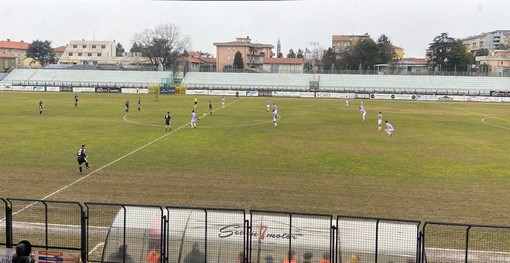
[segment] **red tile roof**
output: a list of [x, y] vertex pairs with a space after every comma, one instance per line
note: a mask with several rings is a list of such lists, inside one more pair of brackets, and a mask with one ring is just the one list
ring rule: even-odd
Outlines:
[[411, 57], [413, 58], [406, 58], [402, 59], [405, 61], [409, 61], [419, 63], [427, 64], [427, 60], [424, 58], [417, 58]]
[[192, 51], [188, 52], [188, 55], [191, 57], [199, 57], [200, 55], [200, 53], [196, 51]]
[[214, 58], [196, 57], [187, 57], [186, 60], [192, 63], [196, 63], [198, 64], [202, 63], [206, 63], [215, 64], [216, 63], [216, 59]]
[[8, 41], [0, 41], [0, 48], [5, 49], [16, 49], [27, 50], [29, 46], [29, 44], [24, 42]]
[[264, 58], [264, 64], [304, 64], [304, 58]]
[[5, 53], [0, 53], [0, 58], [17, 58], [17, 57], [13, 55], [3, 54]]
[[53, 51], [58, 52], [64, 52], [67, 47], [68, 46], [61, 46], [53, 49], [55, 50]]

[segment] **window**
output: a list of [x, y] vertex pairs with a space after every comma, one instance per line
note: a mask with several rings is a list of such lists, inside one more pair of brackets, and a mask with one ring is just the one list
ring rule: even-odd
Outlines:
[[105, 45], [102, 45], [101, 48], [104, 49], [105, 49]]
[[96, 47], [96, 45], [92, 45], [92, 48], [95, 49]]
[[86, 48], [88, 46], [86, 45], [82, 45], [82, 48]]
[[91, 57], [92, 55], [92, 53], [88, 53], [88, 56]]
[[73, 56], [73, 53], [69, 52], [68, 55], [69, 56]]
[[82, 56], [82, 53], [78, 53], [78, 56]]
[[229, 55], [227, 59], [230, 60], [231, 58]]
[[102, 54], [101, 53], [97, 53], [97, 56], [100, 57], [101, 57]]
[[77, 48], [77, 45], [73, 45], [73, 48]]
[[228, 51], [232, 50], [230, 49], [232, 48], [228, 47]]

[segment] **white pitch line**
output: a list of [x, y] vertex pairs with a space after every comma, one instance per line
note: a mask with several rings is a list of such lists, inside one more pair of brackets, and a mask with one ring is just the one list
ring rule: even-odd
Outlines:
[[481, 121], [482, 123], [499, 128], [503, 129], [510, 130], [510, 128], [509, 127], [499, 126], [500, 125], [490, 123], [485, 120], [490, 119], [497, 119], [503, 121], [510, 122], [509, 120], [498, 117], [495, 117], [485, 114], [474, 112], [468, 110], [456, 108], [459, 110], [472, 114], [476, 115], [485, 116], [485, 118], [482, 118]]
[[88, 256], [89, 255], [91, 254], [101, 246], [105, 244], [104, 242], [101, 242], [97, 244], [92, 250], [88, 252]]
[[[97, 172], [102, 170], [133, 154], [145, 148], [179, 130], [189, 125], [191, 123], [189, 122], [163, 135], [136, 149], [99, 168], [84, 176], [65, 186], [44, 197], [39, 200], [45, 200], [76, 184], [77, 183], [91, 176]], [[29, 208], [38, 202], [34, 202], [15, 212], [12, 213], [15, 215]], [[225, 106], [229, 106], [239, 100], [235, 100]], [[223, 108], [218, 108], [212, 112], [222, 109]], [[206, 115], [201, 118], [208, 116]]]
[[487, 119], [491, 119], [491, 118], [495, 119], [499, 119], [501, 118], [493, 117], [485, 117], [487, 118], [482, 118], [481, 121], [485, 124], [500, 128], [508, 130], [510, 130], [510, 128], [508, 127], [501, 126], [484, 121]]

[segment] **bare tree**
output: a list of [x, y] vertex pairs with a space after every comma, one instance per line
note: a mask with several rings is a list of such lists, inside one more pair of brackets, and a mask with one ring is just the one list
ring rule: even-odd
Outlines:
[[191, 41], [189, 36], [182, 33], [179, 26], [169, 23], [163, 24], [156, 27], [152, 30], [146, 29], [140, 33], [135, 34], [132, 41], [135, 42], [142, 48], [142, 54], [150, 59], [155, 69], [161, 66], [167, 69], [172, 67], [172, 66], [182, 53], [191, 46]]

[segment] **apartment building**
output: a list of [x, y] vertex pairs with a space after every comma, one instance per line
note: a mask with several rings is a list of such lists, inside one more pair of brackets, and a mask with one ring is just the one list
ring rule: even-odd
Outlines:
[[497, 50], [504, 46], [507, 48], [510, 48], [510, 30], [498, 30], [490, 32], [481, 34], [461, 39], [466, 48], [469, 52], [473, 52], [480, 49]]
[[26, 53], [29, 47], [29, 43], [27, 43], [22, 40], [18, 42], [19, 41], [12, 41], [9, 39], [5, 40], [7, 41], [0, 41], [0, 54], [10, 55], [15, 57], [15, 67], [20, 68], [18, 67], [23, 67], [24, 63], [23, 63], [26, 58], [27, 58]]
[[115, 57], [116, 57], [116, 47], [117, 43], [114, 41], [99, 41], [91, 40], [93, 41], [83, 40], [73, 40], [67, 46], [65, 50], [59, 60], [57, 64], [73, 64], [86, 65], [109, 64], [117, 64]]
[[236, 41], [226, 42], [219, 42], [213, 43], [217, 50], [216, 55], [217, 71], [222, 72], [225, 67], [229, 65], [233, 65], [235, 53], [239, 51], [241, 53], [245, 68], [250, 68], [262, 70], [265, 58], [270, 58], [272, 55], [272, 50], [274, 46], [270, 44], [252, 43], [248, 35], [246, 38], [236, 38]]
[[345, 50], [354, 45], [359, 41], [365, 39], [370, 39], [370, 35], [367, 33], [363, 34], [365, 35], [332, 35], [332, 47], [337, 54], [339, 53], [343, 53]]

